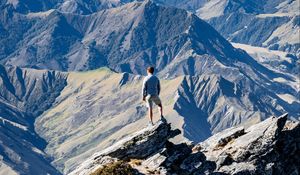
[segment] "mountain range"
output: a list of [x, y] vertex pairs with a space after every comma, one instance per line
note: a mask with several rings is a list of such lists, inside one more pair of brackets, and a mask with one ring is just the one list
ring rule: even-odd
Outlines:
[[[165, 117], [171, 123], [173, 128], [178, 128], [182, 132], [172, 142], [201, 142], [215, 134], [233, 126], [243, 126], [248, 127], [265, 119], [272, 115], [277, 116], [287, 112], [290, 120], [299, 120], [300, 113], [299, 62], [299, 42], [292, 33], [299, 32], [297, 11], [294, 7], [298, 1], [237, 1], [233, 0], [221, 1], [188, 0], [182, 1], [173, 0], [167, 1], [126, 1], [104, 0], [99, 1], [85, 0], [50, 0], [46, 1], [6, 0], [0, 2], [0, 136], [0, 173], [21, 174], [66, 174], [77, 168], [80, 163], [95, 153], [113, 145], [119, 140], [145, 127], [147, 120], [147, 109], [141, 100], [141, 86], [146, 67], [151, 65], [156, 67], [157, 75], [161, 78], [162, 90], [161, 98], [165, 107]], [[284, 28], [286, 33], [275, 32]]]

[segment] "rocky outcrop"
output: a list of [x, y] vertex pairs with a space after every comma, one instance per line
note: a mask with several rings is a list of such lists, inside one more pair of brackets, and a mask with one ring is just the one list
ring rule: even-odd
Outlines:
[[[90, 159], [86, 161], [77, 169], [69, 174], [88, 174], [100, 167], [104, 165], [118, 160], [141, 159], [145, 159], [156, 153], [159, 149], [160, 150], [164, 149], [169, 138], [176, 135], [181, 132], [178, 130], [171, 131], [171, 126], [164, 121], [159, 121], [156, 125], [147, 127], [140, 131], [126, 137], [121, 140], [113, 145], [114, 146], [109, 147], [101, 152], [97, 153]], [[158, 159], [153, 159], [154, 162]], [[152, 162], [151, 160], [148, 161]]]
[[[241, 127], [231, 128], [216, 134], [203, 142], [195, 145], [187, 143], [173, 144], [167, 140], [179, 133], [172, 131], [170, 125], [163, 121], [158, 122], [155, 126], [146, 128], [134, 134], [127, 137], [115, 144], [111, 147], [96, 154], [91, 158], [85, 162], [70, 174], [75, 175], [79, 174], [82, 175], [89, 174], [102, 167], [110, 163], [120, 161], [118, 160], [126, 161], [130, 164], [132, 168], [137, 170], [137, 174], [178, 174], [182, 175], [189, 174], [299, 174], [299, 153], [300, 147], [299, 143], [300, 133], [300, 126], [298, 122], [287, 121], [287, 114], [277, 117], [271, 117], [263, 121], [248, 128]], [[138, 161], [140, 163], [132, 163], [132, 160]]]

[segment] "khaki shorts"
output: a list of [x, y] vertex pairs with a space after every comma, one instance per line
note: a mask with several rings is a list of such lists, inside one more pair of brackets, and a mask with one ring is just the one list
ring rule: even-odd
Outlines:
[[146, 98], [146, 102], [149, 109], [150, 107], [152, 109], [153, 105], [153, 101], [156, 105], [160, 105], [161, 104], [161, 100], [160, 100], [159, 96], [152, 96], [148, 95]]

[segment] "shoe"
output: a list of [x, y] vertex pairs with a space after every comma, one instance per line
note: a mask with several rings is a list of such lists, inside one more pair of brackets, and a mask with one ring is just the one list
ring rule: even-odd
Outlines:
[[167, 122], [166, 118], [163, 116], [161, 116], [160, 121], [165, 122]]

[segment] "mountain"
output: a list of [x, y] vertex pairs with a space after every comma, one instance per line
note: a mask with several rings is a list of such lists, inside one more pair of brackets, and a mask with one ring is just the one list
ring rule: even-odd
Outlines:
[[3, 0], [0, 2], [0, 6], [2, 10], [4, 9], [8, 9], [13, 10], [20, 13], [38, 12], [45, 11], [49, 10], [55, 7], [61, 0]]
[[[174, 0], [154, 0], [154, 2], [161, 5], [170, 6], [187, 10], [192, 12], [208, 22], [220, 32], [225, 38], [238, 43], [249, 44], [253, 46], [267, 47], [273, 50], [279, 50], [291, 53], [299, 57], [299, 43], [298, 39], [299, 21], [299, 12], [297, 7], [299, 7], [299, 2], [295, 0], [286, 0], [266, 1], [252, 0], [248, 1], [226, 0], [223, 1], [219, 0], [186, 0], [182, 1]], [[61, 12], [88, 15], [104, 9], [108, 9], [120, 6], [134, 1], [132, 0], [100, 0], [96, 1], [90, 0], [58, 0], [36, 1], [33, 4], [31, 1], [19, 0], [5, 0], [0, 5], [2, 9], [8, 6], [20, 13], [40, 12], [44, 12], [51, 9], [56, 9]]]
[[80, 14], [84, 15], [93, 13], [103, 9], [113, 8], [114, 7], [122, 5], [129, 2], [134, 1], [132, 0], [95, 0], [97, 1], [91, 0], [39, 0], [35, 1], [29, 0], [3, 0], [0, 5], [0, 6], [5, 7], [9, 7], [20, 13], [25, 14], [37, 12], [43, 12], [52, 9], [57, 9], [60, 11], [68, 13], [73, 13]]
[[[292, 53], [298, 57], [300, 52], [299, 47], [299, 11], [296, 7], [299, 7], [299, 1], [293, 0], [260, 1], [258, 0], [243, 1], [229, 0], [224, 1], [216, 0], [211, 0], [197, 10], [197, 13], [200, 18], [204, 19], [214, 27], [226, 38], [233, 42], [247, 44], [269, 48], [273, 50], [279, 50]], [[210, 10], [212, 9], [219, 9], [217, 10]]]
[[299, 57], [299, 37], [298, 39], [299, 31], [299, 1], [293, 0], [280, 0], [270, 1], [250, 0], [246, 1], [244, 0], [240, 1], [236, 0], [186, 0], [182, 1], [172, 0], [158, 0], [154, 2], [168, 6], [172, 6], [190, 11], [196, 14], [210, 24], [227, 39], [233, 42], [268, 48], [274, 50], [278, 50], [293, 54]]
[[[62, 174], [58, 171], [50, 164], [51, 160], [43, 150], [48, 143], [35, 132], [34, 121], [37, 116], [50, 107], [61, 89], [63, 89], [65, 82], [65, 75], [62, 73], [58, 73], [51, 71], [41, 71], [17, 68], [15, 67], [6, 68], [0, 65], [0, 133], [1, 139], [0, 143], [1, 163], [11, 168], [11, 169], [19, 174]], [[2, 170], [2, 164], [0, 169]]]
[[[1, 66], [1, 111], [1, 134], [8, 140], [14, 138], [16, 142], [23, 146], [11, 147], [11, 141], [5, 142], [2, 146], [3, 151], [9, 148], [14, 150], [14, 154], [21, 158], [26, 164], [34, 166], [36, 161], [42, 161], [46, 166], [54, 167], [63, 173], [67, 173], [74, 169], [80, 162], [94, 153], [110, 146], [120, 139], [125, 137], [129, 134], [144, 128], [147, 122], [147, 108], [141, 101], [140, 91], [143, 76], [124, 73], [116, 73], [108, 69], [100, 69], [84, 72], [65, 72], [29, 69], [14, 67]], [[175, 142], [188, 141], [200, 142], [216, 133], [232, 126], [244, 125], [249, 126], [262, 120], [271, 115], [277, 115], [284, 112], [289, 112], [294, 120], [298, 120], [300, 102], [296, 98], [292, 101], [286, 100], [284, 95], [281, 96], [265, 88], [259, 86], [249, 79], [243, 79], [234, 82], [216, 74], [205, 74], [196, 76], [182, 76], [172, 79], [162, 80], [162, 98], [166, 119], [172, 123], [172, 127], [180, 129], [182, 133], [174, 139]], [[3, 162], [11, 167], [17, 172], [22, 173], [18, 168], [23, 166], [13, 166], [17, 160], [8, 156], [11, 152], [5, 151], [0, 154], [4, 156]], [[37, 155], [32, 150], [40, 150], [38, 156], [33, 159], [22, 152], [29, 149], [31, 155]], [[38, 173], [34, 168], [24, 171]], [[51, 168], [44, 168], [43, 170], [51, 172]], [[158, 111], [154, 111], [156, 117]], [[7, 135], [8, 131], [13, 132]]]
[[[2, 43], [4, 49], [2, 63], [25, 67], [43, 68], [61, 70], [89, 70], [104, 66], [119, 72], [127, 72], [137, 74], [145, 74], [144, 67], [151, 65], [156, 66], [159, 76], [171, 78], [180, 75], [200, 75], [205, 73], [220, 74], [231, 80], [236, 80], [248, 77], [266, 88], [278, 91], [277, 85], [264, 83], [263, 76], [270, 80], [282, 78], [292, 82], [289, 87], [297, 82], [297, 78], [286, 75], [267, 69], [243, 51], [235, 48], [220, 35], [209, 25], [194, 15], [183, 10], [167, 7], [158, 6], [150, 1], [127, 3], [121, 7], [100, 11], [90, 15], [80, 15], [60, 12], [55, 10], [48, 13], [24, 15], [13, 13], [12, 19], [6, 26], [17, 30], [7, 30], [9, 38], [5, 37]], [[295, 88], [286, 88], [289, 94], [296, 96], [299, 91]], [[18, 27], [13, 27], [16, 23]], [[7, 51], [12, 52], [7, 55]], [[182, 21], [179, 25], [178, 20]]]
[[[11, 20], [3, 25], [5, 29], [12, 28], [16, 30], [6, 30], [8, 37], [4, 37], [3, 45], [4, 49], [2, 63], [9, 64], [25, 67], [46, 68], [60, 70], [88, 70], [97, 68], [103, 66], [107, 66], [114, 70], [139, 74], [145, 74], [140, 68], [150, 65], [156, 65], [159, 71], [173, 61], [182, 59], [186, 62], [188, 57], [192, 57], [192, 55], [185, 55], [181, 56], [180, 53], [185, 53], [187, 49], [191, 52], [194, 52], [201, 57], [207, 57], [206, 54], [214, 58], [220, 58], [220, 54], [227, 59], [233, 57], [230, 53], [237, 55], [240, 54], [211, 27], [207, 24], [195, 16], [183, 10], [158, 6], [150, 1], [130, 3], [120, 7], [98, 12], [94, 14], [85, 16], [67, 13], [62, 13], [56, 10], [35, 14], [31, 13], [26, 15], [15, 13], [11, 16], [4, 14]], [[182, 23], [179, 26], [176, 20], [181, 19]], [[200, 31], [204, 31], [207, 35], [202, 35]], [[193, 71], [189, 71], [191, 75], [196, 73]], [[13, 26], [22, 24], [22, 27], [18, 26]], [[6, 42], [11, 43], [7, 46]], [[225, 47], [228, 51], [224, 51]]]
[[196, 145], [184, 143], [178, 144], [173, 144], [167, 140], [173, 137], [176, 133], [166, 122], [162, 121], [158, 122], [154, 127], [149, 127], [126, 137], [115, 144], [111, 147], [95, 154], [85, 161], [73, 171], [69, 175], [106, 174], [112, 173], [145, 174], [219, 174], [260, 174], [264, 175], [271, 174], [299, 174], [299, 157], [296, 156], [300, 149], [297, 145], [297, 140], [299, 137], [299, 123], [286, 122], [288, 115], [283, 115], [278, 118], [274, 117], [269, 118], [262, 122], [247, 128], [242, 127], [234, 128], [230, 128], [219, 133]]
[[282, 73], [294, 75], [299, 77], [299, 73], [298, 68], [299, 70], [300, 61], [297, 57], [291, 54], [287, 54], [286, 52], [274, 50], [270, 50], [266, 48], [247, 45], [245, 44], [236, 43], [232, 43], [234, 47], [239, 48], [244, 50], [256, 60], [260, 63], [269, 68], [278, 72], [282, 72]]
[[[151, 1], [136, 2], [118, 1], [96, 1], [92, 4], [87, 1], [37, 1], [35, 5], [29, 1], [22, 0], [10, 1], [0, 2], [0, 109], [1, 161], [0, 174], [7, 171], [19, 174], [65, 174], [71, 172], [85, 159], [89, 158], [94, 153], [112, 146], [119, 140], [145, 127], [147, 122], [147, 107], [142, 103], [140, 94], [145, 67], [150, 65], [155, 66], [157, 75], [161, 78], [162, 98], [166, 119], [172, 124], [172, 128], [178, 128], [182, 133], [171, 140], [176, 143], [192, 141], [198, 143], [221, 131], [233, 126], [243, 126], [248, 127], [269, 117], [289, 113], [289, 120], [299, 120], [300, 113], [298, 59], [295, 55], [272, 51], [252, 46], [229, 42], [207, 23], [192, 13], [166, 5], [166, 1], [161, 1], [157, 4]], [[262, 13], [265, 9], [253, 8], [251, 1], [242, 3], [242, 9], [248, 13]], [[273, 10], [277, 1], [267, 6]], [[241, 9], [234, 6], [232, 13]], [[180, 1], [169, 1], [175, 5]], [[208, 3], [203, 2], [200, 6], [204, 6]], [[182, 8], [192, 8], [183, 5]]]
[[[11, 12], [13, 16], [7, 15], [10, 13], [4, 11], [4, 20], [3, 24], [6, 35], [3, 39], [2, 63], [15, 65], [25, 67], [43, 68], [61, 70], [89, 70], [104, 66], [120, 72], [126, 72], [138, 74], [144, 74], [144, 71], [140, 69], [149, 65], [155, 65], [159, 71], [174, 69], [179, 66], [188, 70], [184, 74], [192, 75], [202, 73], [201, 70], [193, 68], [193, 65], [197, 66], [201, 66], [206, 59], [216, 60], [218, 65], [233, 66], [231, 62], [239, 61], [246, 57], [251, 60], [248, 55], [234, 48], [220, 35], [210, 26], [195, 16], [183, 10], [167, 7], [158, 6], [150, 1], [130, 3], [123, 6], [102, 11], [89, 15], [83, 16], [75, 14], [65, 13], [54, 10], [36, 14], [32, 13], [25, 15]], [[173, 76], [179, 74], [174, 71]], [[183, 21], [178, 25], [178, 20]]]
[[156, 0], [153, 2], [159, 3], [157, 4], [168, 6], [172, 6], [178, 8], [184, 9], [189, 11], [194, 12], [201, 7], [208, 1], [206, 0]]

